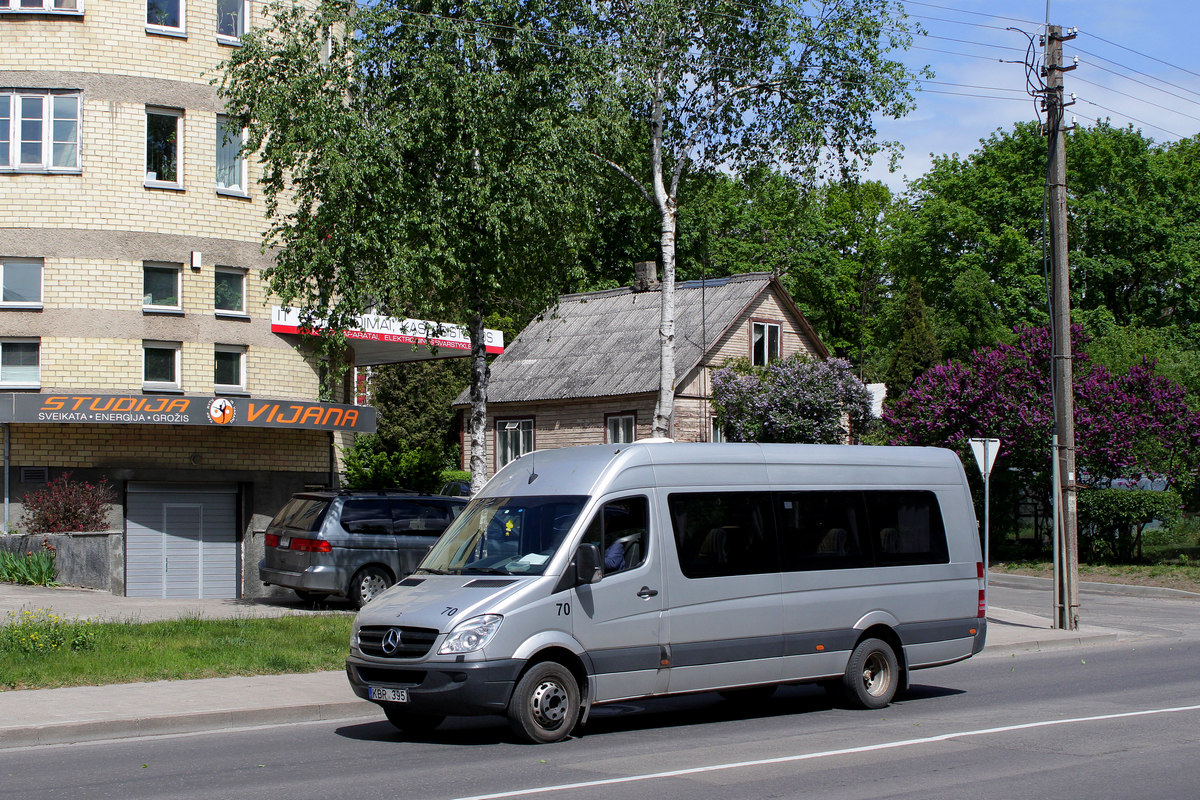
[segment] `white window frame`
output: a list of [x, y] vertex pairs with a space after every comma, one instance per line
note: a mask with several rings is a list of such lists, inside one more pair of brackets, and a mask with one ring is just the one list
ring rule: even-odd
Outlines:
[[[12, 89], [0, 92], [0, 97], [8, 102], [8, 117], [0, 120], [0, 160], [7, 162], [0, 165], [0, 172], [40, 172], [73, 174], [81, 172], [81, 152], [82, 99], [79, 91]], [[37, 162], [22, 162], [23, 106], [22, 99], [36, 98], [41, 102], [40, 127], [40, 156]], [[55, 99], [73, 99], [75, 106], [75, 113], [73, 121], [74, 139], [55, 141], [55, 119], [54, 115]], [[55, 165], [55, 148], [64, 146], [73, 148], [74, 156], [73, 163], [66, 165]]]
[[[614, 444], [631, 443], [636, 440], [637, 430], [636, 412], [623, 412], [605, 415], [605, 440], [607, 444]], [[629, 438], [625, 438], [626, 428], [628, 428]]]
[[[220, 180], [220, 161], [222, 149], [224, 145], [224, 134], [228, 117], [219, 113], [217, 120], [215, 145], [216, 151], [214, 166], [216, 177], [216, 190], [218, 194], [235, 196], [244, 198], [249, 197], [247, 160], [244, 154], [235, 155], [235, 170], [238, 174], [238, 183], [234, 185], [221, 185]], [[247, 130], [243, 129], [238, 132], [238, 137], [235, 141], [240, 147], [244, 144]]]
[[[174, 342], [154, 340], [143, 340], [143, 371], [142, 387], [144, 391], [161, 392], [176, 392], [181, 390], [181, 354], [182, 346], [180, 342]], [[174, 380], [169, 381], [147, 380], [146, 375], [146, 357], [147, 351], [152, 350], [172, 350], [174, 354]]]
[[[142, 306], [144, 312], [176, 314], [182, 314], [183, 310], [182, 303], [182, 264], [165, 262], [144, 261], [143, 266], [143, 289]], [[145, 293], [145, 279], [146, 271], [150, 269], [175, 272], [175, 295], [176, 303], [172, 305], [156, 304], [148, 301], [148, 297]]]
[[[213, 300], [214, 313], [218, 316], [223, 316], [243, 318], [247, 317], [246, 302], [247, 272], [243, 269], [217, 266], [214, 270], [214, 278], [213, 287], [214, 291]], [[230, 275], [236, 277], [240, 280], [241, 292], [241, 309], [224, 309], [216, 307], [217, 278], [223, 275]]]
[[149, 17], [150, 13], [150, 4], [152, 0], [146, 0], [146, 22], [145, 29], [147, 33], [174, 36], [186, 37], [186, 17], [187, 13], [186, 0], [174, 0], [178, 5], [179, 26], [174, 26], [151, 22]]
[[726, 443], [726, 439], [723, 427], [719, 424], [716, 416], [710, 416], [710, 443]]
[[[6, 258], [0, 258], [0, 308], [9, 309], [43, 309], [44, 285], [44, 263], [43, 259], [19, 258]], [[30, 301], [10, 301], [4, 299], [4, 287], [6, 286], [7, 272], [10, 266], [16, 265], [29, 266], [36, 266], [38, 270], [38, 296], [36, 300]]]
[[0, 365], [0, 387], [8, 389], [41, 389], [40, 366], [40, 339], [35, 337], [4, 337], [0, 342], [0, 363], [3, 358], [3, 350], [10, 345], [17, 345], [32, 344], [36, 345], [37, 361], [37, 375], [33, 381], [25, 380], [7, 380], [4, 374], [2, 365]]
[[239, 5], [239, 17], [237, 22], [235, 35], [231, 35], [220, 32], [220, 0], [216, 4], [217, 19], [216, 24], [216, 38], [219, 43], [231, 45], [240, 45], [240, 39], [247, 31], [251, 13], [250, 0], [234, 0], [234, 4]]
[[495, 424], [496, 460], [497, 470], [503, 467], [512, 461], [534, 450], [534, 418], [518, 418], [497, 419]]
[[[144, 139], [146, 149], [144, 170], [145, 180], [144, 184], [147, 188], [184, 189], [184, 113], [181, 109], [147, 106], [145, 110]], [[150, 119], [151, 115], [170, 117], [174, 117], [176, 121], [175, 132], [175, 181], [161, 180], [156, 174], [152, 179], [149, 160], [149, 143]]]
[[[247, 347], [238, 345], [215, 344], [214, 349], [214, 394], [246, 394], [246, 359]], [[221, 384], [216, 382], [216, 357], [217, 353], [234, 354], [238, 356], [239, 383], [235, 384]]]
[[[751, 321], [751, 363], [756, 366], [765, 366], [781, 357], [782, 326], [778, 323], [767, 321]], [[759, 344], [760, 340], [762, 344], [762, 356], [759, 355]], [[762, 330], [761, 339], [757, 333]], [[775, 335], [772, 342], [772, 331]]]
[[74, 0], [76, 7], [72, 8], [61, 7], [70, 0], [32, 0], [37, 5], [26, 5], [27, 0], [0, 0], [0, 13], [51, 14], [82, 15], [84, 11], [84, 5], [83, 0]]

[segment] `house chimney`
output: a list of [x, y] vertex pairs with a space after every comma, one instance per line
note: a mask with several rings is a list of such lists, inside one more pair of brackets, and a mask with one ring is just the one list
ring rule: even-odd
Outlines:
[[635, 278], [632, 288], [634, 292], [643, 292], [660, 287], [657, 277], [657, 266], [656, 261], [645, 261], [635, 263]]

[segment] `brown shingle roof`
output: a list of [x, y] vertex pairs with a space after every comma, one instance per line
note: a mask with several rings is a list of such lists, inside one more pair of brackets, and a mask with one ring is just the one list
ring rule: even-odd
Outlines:
[[[597, 292], [566, 295], [527, 326], [492, 364], [488, 390], [489, 404], [634, 394], [657, 391], [660, 353], [657, 333], [660, 317], [660, 291], [635, 292], [628, 287]], [[753, 273], [676, 284], [676, 371], [677, 381], [698, 365], [703, 355], [771, 283], [770, 273]], [[455, 400], [455, 405], [469, 404], [469, 394], [466, 390]]]

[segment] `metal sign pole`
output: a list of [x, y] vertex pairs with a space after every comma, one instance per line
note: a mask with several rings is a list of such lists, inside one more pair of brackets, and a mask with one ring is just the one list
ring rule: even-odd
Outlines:
[[983, 543], [984, 588], [987, 589], [988, 582], [990, 535], [990, 474], [1000, 447], [1000, 440], [993, 438], [974, 438], [969, 440], [971, 448], [984, 480], [985, 491]]

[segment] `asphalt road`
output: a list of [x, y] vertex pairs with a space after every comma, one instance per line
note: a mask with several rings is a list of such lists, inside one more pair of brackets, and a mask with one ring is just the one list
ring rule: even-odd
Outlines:
[[[751, 709], [708, 695], [640, 703], [597, 711], [583, 736], [552, 746], [515, 745], [500, 719], [454, 720], [420, 739], [406, 738], [384, 722], [325, 722], [218, 733], [0, 751], [0, 795], [25, 798], [142, 798], [437, 799], [496, 797], [709, 799], [772, 798], [1057, 798], [1181, 798], [1197, 796], [1196, 764], [1200, 761], [1200, 629], [1188, 616], [1200, 617], [1200, 603], [1190, 602], [1143, 624], [1162, 629], [1152, 636], [1135, 636], [1110, 646], [1080, 647], [1014, 656], [990, 652], [961, 664], [915, 673], [913, 689], [905, 699], [878, 713], [832, 708], [821, 691], [806, 686], [785, 689], [766, 705]], [[1124, 597], [1089, 602], [1090, 612], [1119, 616]], [[1037, 594], [1004, 591], [1006, 604], [1041, 602]]]

